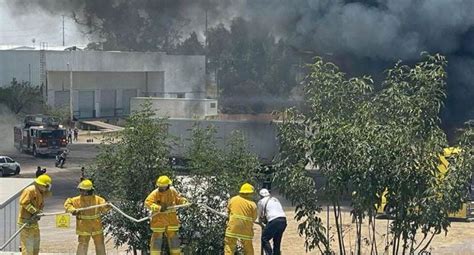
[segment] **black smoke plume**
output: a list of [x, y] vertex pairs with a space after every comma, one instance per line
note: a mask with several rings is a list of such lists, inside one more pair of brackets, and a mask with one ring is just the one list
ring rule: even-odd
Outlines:
[[[141, 0], [20, 0], [16, 4], [21, 11], [28, 11], [29, 6], [36, 5], [53, 13], [64, 12], [73, 12], [80, 16], [89, 18], [110, 16], [114, 23], [107, 25], [121, 26], [127, 36], [133, 35], [137, 38], [141, 38], [143, 33], [151, 33], [160, 31], [141, 31], [135, 27], [127, 26], [149, 14], [154, 19], [166, 19], [170, 26], [178, 24], [177, 31], [196, 31], [202, 35], [204, 31], [205, 13], [207, 12], [209, 27], [221, 23], [228, 24], [234, 17], [242, 17], [258, 24], [259, 33], [268, 33], [284, 40], [294, 48], [296, 53], [302, 53], [325, 56], [339, 65], [348, 73], [355, 74], [367, 73], [380, 75], [381, 71], [400, 59], [410, 62], [418, 59], [422, 51], [445, 54], [448, 60], [448, 97], [443, 117], [445, 126], [458, 125], [474, 116], [474, 1], [469, 0], [290, 0]], [[125, 16], [115, 7], [122, 6], [136, 10], [136, 15]], [[157, 13], [155, 9], [164, 10]], [[179, 22], [175, 19], [185, 19]]]

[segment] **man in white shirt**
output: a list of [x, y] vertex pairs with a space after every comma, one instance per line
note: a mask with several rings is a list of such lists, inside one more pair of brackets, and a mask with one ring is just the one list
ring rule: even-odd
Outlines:
[[[257, 205], [257, 210], [259, 222], [266, 224], [263, 230], [261, 239], [262, 243], [262, 248], [265, 252], [266, 255], [280, 255], [281, 253], [280, 249], [282, 237], [287, 225], [286, 219], [286, 215], [283, 209], [281, 204], [277, 198], [272, 197], [267, 189], [261, 189], [259, 193], [261, 198]], [[270, 242], [273, 238], [273, 250], [270, 243]]]

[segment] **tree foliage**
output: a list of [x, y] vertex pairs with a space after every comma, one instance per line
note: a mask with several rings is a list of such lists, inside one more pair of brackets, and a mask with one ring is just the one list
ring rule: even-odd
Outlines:
[[[186, 156], [190, 161], [189, 166], [191, 170], [188, 180], [181, 183], [180, 189], [195, 203], [204, 204], [225, 213], [228, 199], [232, 196], [238, 194], [240, 185], [248, 181], [256, 186], [258, 163], [257, 156], [248, 151], [243, 136], [239, 133], [233, 133], [230, 139], [226, 142], [224, 147], [218, 145], [216, 138], [216, 130], [211, 126], [204, 128], [197, 125], [192, 130], [191, 143]], [[192, 254], [221, 254], [224, 248], [224, 236], [226, 225], [226, 218], [198, 207], [194, 207], [188, 210], [181, 212], [182, 228], [181, 232], [184, 239], [188, 241], [188, 248]]]
[[276, 38], [270, 32], [266, 32], [264, 25], [254, 21], [250, 21], [240, 18], [233, 19], [229, 27], [219, 24], [209, 29], [206, 34], [207, 45], [203, 45], [195, 31], [190, 33], [189, 37], [183, 38], [181, 30], [190, 20], [178, 9], [181, 4], [202, 6], [202, 3], [210, 0], [203, 0], [183, 3], [179, 0], [171, 2], [166, 0], [154, 1], [147, 0], [138, 2], [122, 1], [115, 3], [111, 0], [106, 1], [86, 1], [82, 15], [77, 15], [76, 20], [90, 29], [89, 33], [97, 35], [103, 39], [101, 45], [94, 43], [88, 44], [88, 49], [99, 50], [163, 51], [174, 54], [195, 55], [201, 55], [206, 54], [208, 58], [207, 71], [215, 76], [221, 99], [220, 106], [224, 112], [235, 113], [253, 113], [270, 112], [295, 103], [287, 101], [298, 81], [297, 76], [300, 72], [300, 57], [296, 51], [285, 42]]
[[204, 46], [199, 40], [197, 36], [196, 32], [192, 32], [185, 40], [179, 43], [174, 51], [175, 54], [188, 55], [203, 55], [205, 54], [205, 50]]
[[[360, 254], [362, 249], [361, 223], [363, 217], [368, 217], [373, 236], [368, 237], [369, 251], [376, 254], [378, 250], [375, 229], [376, 204], [379, 204], [383, 192], [387, 190], [386, 197], [394, 218], [391, 224], [390, 233], [394, 237], [390, 243], [393, 254], [410, 253], [427, 248], [432, 239], [425, 237], [449, 230], [448, 213], [459, 209], [466, 196], [465, 184], [470, 178], [473, 157], [472, 146], [465, 141], [459, 144], [464, 151], [450, 166], [444, 183], [439, 184], [437, 167], [440, 153], [448, 146], [446, 137], [440, 128], [439, 114], [445, 97], [446, 60], [440, 55], [423, 55], [424, 59], [413, 67], [397, 63], [394, 68], [388, 70], [380, 90], [374, 91], [374, 82], [370, 77], [348, 78], [333, 64], [318, 58], [309, 67], [310, 73], [306, 80], [304, 88], [308, 111], [302, 113], [294, 110], [287, 111], [288, 120], [282, 125], [280, 136], [283, 151], [280, 169], [283, 175], [298, 174], [304, 178], [304, 168], [309, 163], [316, 165], [326, 178], [325, 191], [333, 206], [340, 255], [346, 252], [340, 219], [342, 203], [349, 193], [356, 222], [355, 250]], [[314, 221], [312, 225], [303, 222], [300, 226], [306, 236], [308, 249], [317, 247], [328, 252], [330, 248], [323, 237], [319, 217], [305, 217]], [[297, 214], [314, 215], [318, 212], [318, 207], [298, 197], [291, 199], [297, 203]], [[420, 231], [424, 237], [418, 244], [416, 237]], [[309, 179], [305, 187], [314, 189], [314, 185]], [[299, 193], [303, 198], [307, 193]]]
[[[146, 197], [154, 188], [157, 177], [163, 174], [172, 174], [168, 163], [170, 138], [167, 132], [167, 122], [163, 119], [156, 119], [149, 103], [145, 103], [142, 110], [133, 113], [127, 120], [123, 131], [112, 137], [106, 138], [100, 148], [100, 152], [97, 157], [96, 163], [90, 170], [90, 177], [94, 180], [97, 192], [118, 206], [126, 213], [136, 218], [142, 218], [149, 215], [143, 203]], [[116, 212], [105, 216], [104, 222], [109, 232], [114, 238], [116, 245], [128, 245], [134, 251], [138, 250], [147, 251], [151, 234], [148, 223], [133, 223]]]
[[23, 113], [33, 113], [37, 112], [37, 106], [40, 110], [43, 103], [41, 88], [40, 86], [32, 86], [29, 82], [23, 81], [20, 82], [13, 78], [10, 84], [4, 87], [0, 87], [0, 102], [6, 105], [12, 112], [16, 114]]
[[[237, 194], [241, 184], [245, 182], [256, 183], [259, 164], [257, 156], [248, 151], [244, 138], [240, 133], [233, 133], [230, 139], [224, 143], [224, 147], [217, 143], [215, 130], [211, 127], [203, 128], [197, 126], [192, 130], [191, 143], [186, 156], [189, 161], [190, 173], [185, 176], [177, 176], [170, 167], [168, 161], [170, 143], [175, 142], [167, 133], [168, 124], [165, 119], [156, 119], [149, 103], [145, 103], [141, 111], [133, 113], [127, 120], [125, 128], [116, 136], [107, 138], [102, 145], [95, 165], [89, 171], [90, 177], [94, 180], [97, 192], [104, 196], [118, 206], [126, 213], [136, 218], [142, 218], [148, 215], [143, 203], [146, 197], [154, 188], [155, 179], [160, 175], [165, 174], [173, 176], [175, 188], [193, 203], [205, 204], [221, 212], [226, 212], [226, 204], [231, 195]], [[181, 226], [180, 233], [186, 247], [195, 254], [220, 254], [223, 250], [223, 241], [226, 222], [226, 218], [205, 210], [201, 207], [194, 206], [179, 211]], [[151, 233], [148, 223], [133, 223], [116, 212], [105, 216], [104, 222], [109, 232], [114, 238], [116, 245], [129, 245], [134, 251], [141, 250], [147, 252]]]
[[103, 0], [105, 1], [85, 1], [82, 10], [74, 13], [75, 21], [84, 25], [89, 29], [88, 33], [98, 35], [103, 41], [102, 49], [107, 50], [158, 51], [171, 51], [179, 41], [181, 37], [181, 30], [189, 21], [180, 10], [178, 1], [158, 0], [128, 1]]
[[297, 85], [298, 63], [299, 59], [293, 50], [281, 40], [277, 40], [274, 36], [257, 29], [258, 23], [248, 21], [241, 18], [235, 18], [228, 29], [222, 24], [210, 29], [208, 33], [208, 54], [209, 60], [208, 71], [215, 73], [221, 97], [221, 104], [224, 111], [241, 113], [266, 112], [279, 106], [286, 104], [291, 91]]

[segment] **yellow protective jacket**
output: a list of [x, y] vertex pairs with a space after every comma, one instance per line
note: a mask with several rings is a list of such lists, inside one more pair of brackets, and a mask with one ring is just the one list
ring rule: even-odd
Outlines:
[[[158, 189], [153, 190], [148, 196], [145, 201], [146, 207], [150, 209], [154, 213], [160, 211], [163, 206], [168, 207], [187, 203], [187, 200], [180, 195], [172, 186], [169, 189], [163, 192], [159, 192]], [[179, 231], [179, 221], [175, 209], [166, 212], [160, 213], [154, 216], [150, 221], [150, 226], [153, 232], [163, 233], [166, 229], [169, 231]]]
[[247, 198], [238, 195], [231, 198], [228, 203], [229, 219], [227, 227], [225, 234], [226, 237], [231, 237], [243, 240], [252, 240], [254, 235], [253, 230], [253, 223], [257, 217], [257, 208], [256, 203]]
[[[101, 234], [103, 233], [103, 227], [101, 221], [101, 214], [107, 212], [111, 207], [105, 206], [101, 207], [78, 212], [76, 216], [76, 234], [80, 236], [91, 236]], [[86, 196], [80, 195], [75, 197], [67, 199], [64, 205], [66, 212], [71, 213], [77, 209], [106, 203], [105, 199], [99, 196], [95, 195], [88, 195]]]
[[35, 185], [31, 185], [24, 189], [19, 199], [20, 209], [18, 220], [18, 224], [22, 224], [30, 222], [30, 227], [38, 227], [38, 220], [32, 221], [30, 220], [33, 214], [39, 213], [43, 210], [44, 204], [44, 195]]

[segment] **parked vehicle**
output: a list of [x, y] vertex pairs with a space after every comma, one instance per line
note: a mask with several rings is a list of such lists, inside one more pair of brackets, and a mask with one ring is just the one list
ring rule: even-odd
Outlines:
[[[463, 202], [461, 209], [455, 212], [451, 212], [448, 214], [448, 218], [469, 221], [474, 221], [474, 176], [471, 176], [470, 183], [465, 183], [466, 189], [467, 200]], [[450, 162], [449, 161], [454, 159], [461, 151], [461, 149], [456, 147], [448, 147], [443, 150], [443, 154], [439, 156], [439, 160], [437, 168], [439, 172], [437, 176], [439, 182], [442, 182], [445, 177], [447, 173]], [[391, 217], [392, 211], [393, 208], [389, 208], [386, 196], [388, 192], [387, 188], [381, 195], [380, 198], [380, 203], [375, 205], [377, 209], [377, 214], [382, 217]]]
[[54, 155], [65, 150], [68, 143], [66, 137], [66, 129], [61, 126], [55, 118], [43, 115], [31, 115], [26, 117], [23, 124], [14, 127], [14, 146], [20, 151], [31, 152], [35, 157], [41, 155]]
[[15, 161], [11, 158], [7, 156], [0, 156], [0, 176], [5, 176], [10, 175], [12, 174], [17, 175], [21, 172], [20, 171], [21, 168], [19, 163]]

